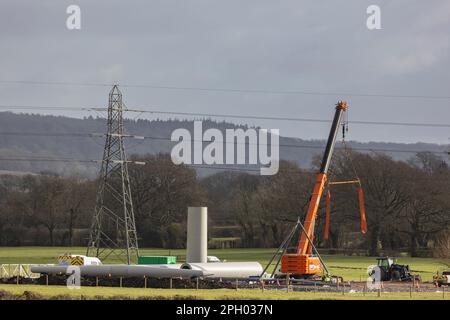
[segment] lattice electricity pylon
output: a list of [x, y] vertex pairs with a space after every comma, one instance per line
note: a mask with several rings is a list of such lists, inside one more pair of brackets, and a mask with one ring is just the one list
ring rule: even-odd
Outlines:
[[117, 85], [114, 85], [109, 95], [106, 139], [99, 179], [99, 184], [94, 215], [91, 227], [87, 252], [87, 256], [96, 256], [103, 260], [114, 254], [120, 261], [125, 261], [129, 264], [135, 263], [139, 254], [136, 228], [128, 169], [128, 163], [133, 162], [127, 160], [123, 139], [125, 137], [123, 123], [123, 110], [122, 95]]

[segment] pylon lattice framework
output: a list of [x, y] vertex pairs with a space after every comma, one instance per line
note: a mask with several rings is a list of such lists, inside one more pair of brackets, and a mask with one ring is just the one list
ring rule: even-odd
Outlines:
[[126, 156], [124, 144], [123, 110], [122, 94], [115, 84], [109, 94], [106, 140], [103, 155], [103, 159], [99, 176], [99, 185], [97, 193], [96, 203], [87, 250], [87, 256], [96, 256], [104, 260], [110, 256], [114, 256], [121, 261], [125, 261], [129, 264], [135, 263], [139, 254], [136, 228], [128, 169], [128, 161]]

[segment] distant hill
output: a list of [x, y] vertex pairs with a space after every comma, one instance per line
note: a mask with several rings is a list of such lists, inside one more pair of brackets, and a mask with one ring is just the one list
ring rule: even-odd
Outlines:
[[[30, 114], [17, 114], [9, 112], [0, 112], [0, 174], [6, 171], [39, 173], [49, 172], [67, 175], [76, 174], [88, 177], [94, 177], [98, 170], [98, 163], [72, 162], [19, 161], [19, 158], [58, 158], [90, 160], [101, 159], [103, 151], [104, 138], [100, 136], [85, 136], [89, 134], [100, 134], [105, 132], [105, 120], [91, 117], [82, 119], [57, 116], [49, 116]], [[124, 124], [128, 134], [149, 137], [143, 140], [133, 139], [126, 139], [126, 154], [169, 153], [174, 143], [170, 141], [171, 133], [178, 128], [185, 128], [192, 132], [193, 125], [192, 121], [174, 120], [126, 120]], [[284, 137], [280, 137], [280, 158], [297, 162], [301, 166], [306, 168], [310, 167], [314, 156], [322, 152], [325, 141], [321, 140], [306, 140]], [[410, 144], [370, 142], [366, 143], [352, 141], [348, 144], [353, 148], [360, 149], [364, 152], [372, 152], [369, 150], [381, 150], [399, 160], [407, 160], [415, 154], [408, 151], [428, 151], [445, 153], [447, 149], [446, 145], [420, 143]], [[238, 127], [232, 123], [203, 120], [204, 130], [212, 127], [221, 130]], [[208, 174], [214, 170], [200, 169], [202, 174]], [[388, 152], [384, 150], [398, 150], [404, 152]]]

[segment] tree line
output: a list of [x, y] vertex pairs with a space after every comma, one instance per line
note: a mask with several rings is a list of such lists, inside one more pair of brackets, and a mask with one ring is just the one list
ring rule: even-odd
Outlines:
[[[186, 215], [188, 206], [208, 206], [210, 238], [239, 238], [238, 245], [244, 247], [278, 247], [299, 217], [303, 222], [316, 176], [314, 171], [303, 169], [293, 162], [281, 161], [278, 174], [271, 176], [261, 176], [241, 171], [222, 171], [206, 176], [199, 176], [195, 170], [183, 165], [175, 166], [167, 154], [133, 156], [133, 159], [147, 162], [144, 166], [129, 166], [136, 222], [141, 247], [183, 248], [186, 242]], [[383, 252], [405, 250], [413, 256], [421, 255], [424, 248], [442, 257], [449, 257], [450, 211], [450, 170], [445, 161], [430, 153], [419, 153], [408, 161], [395, 161], [387, 155], [339, 151], [334, 156], [330, 177], [335, 181], [353, 180], [358, 173], [364, 192], [368, 231], [364, 236], [359, 231], [360, 220], [356, 185], [333, 186], [330, 190], [332, 199], [330, 219], [330, 232], [328, 241], [324, 237], [325, 209], [325, 199], [321, 205], [315, 230], [315, 240], [320, 248], [327, 248], [331, 250], [358, 250], [374, 256]], [[86, 246], [96, 198], [97, 181], [75, 177], [41, 174], [42, 175], [11, 176], [5, 175], [0, 177], [0, 246], [46, 245], [55, 246]]]

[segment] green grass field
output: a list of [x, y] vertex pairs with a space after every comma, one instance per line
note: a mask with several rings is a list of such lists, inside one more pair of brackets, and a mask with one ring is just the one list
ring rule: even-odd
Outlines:
[[[19, 263], [26, 264], [55, 263], [56, 257], [60, 254], [64, 253], [85, 254], [85, 248], [75, 247], [71, 248], [57, 247], [0, 247], [0, 264], [15, 264]], [[346, 256], [336, 255], [324, 255], [323, 257], [332, 274], [341, 276], [347, 281], [357, 281], [366, 279], [367, 271], [367, 267], [375, 263], [375, 257], [369, 257]], [[214, 255], [223, 260], [230, 261], [258, 261], [264, 266], [266, 265], [273, 254], [274, 249], [249, 249], [239, 248], [237, 249], [212, 249], [208, 251], [208, 255]], [[431, 281], [433, 276], [436, 272], [450, 269], [450, 260], [445, 260], [426, 258], [417, 258], [401, 257], [397, 261], [402, 264], [409, 264], [411, 269], [416, 273], [420, 274], [424, 281]], [[185, 257], [185, 250], [145, 249], [140, 249], [141, 255], [176, 255], [180, 257]], [[119, 261], [111, 260], [107, 260], [103, 263], [116, 263]]]
[[342, 293], [334, 293], [292, 292], [268, 290], [262, 291], [258, 289], [241, 289], [237, 290], [227, 289], [208, 289], [204, 290], [186, 289], [155, 289], [96, 287], [83, 287], [80, 289], [69, 289], [63, 286], [47, 286], [25, 285], [0, 285], [0, 298], [2, 290], [17, 297], [17, 299], [26, 299], [27, 296], [42, 299], [152, 299], [156, 300], [169, 299], [219, 300], [261, 300], [265, 299], [274, 300], [362, 300], [407, 300], [411, 299], [418, 300], [450, 300], [450, 293], [447, 292], [444, 299], [442, 292], [414, 292], [411, 298], [408, 292], [404, 293], [382, 293], [379, 298], [376, 293], [368, 293], [364, 295], [361, 293], [347, 293], [343, 296]]
[[[237, 290], [227, 289], [194, 290], [190, 289], [161, 289], [127, 288], [93, 287], [84, 287], [78, 290], [70, 290], [63, 286], [10, 285], [0, 284], [0, 298], [2, 290], [12, 295], [17, 299], [35, 298], [50, 299], [184, 299], [245, 299], [249, 300], [268, 299], [356, 299], [383, 299], [396, 300], [411, 299], [409, 292], [401, 293], [384, 293], [379, 298], [376, 293], [365, 294], [359, 293], [327, 293], [287, 292], [283, 290], [267, 290], [263, 292], [258, 289], [241, 289]], [[72, 248], [52, 247], [0, 247], [0, 264], [28, 264], [55, 263], [56, 257], [63, 253], [71, 253], [84, 254], [86, 249], [77, 247]], [[371, 257], [365, 257], [330, 255], [323, 256], [332, 274], [341, 276], [347, 281], [354, 281], [365, 280], [367, 267], [375, 263], [375, 259]], [[208, 254], [216, 256], [223, 260], [230, 261], [259, 261], [264, 267], [273, 254], [274, 249], [243, 249], [223, 249], [209, 250]], [[450, 269], [450, 260], [401, 257], [398, 262], [404, 264], [409, 264], [411, 269], [422, 276], [423, 281], [431, 281], [434, 272]], [[141, 249], [141, 255], [175, 255], [183, 260], [186, 250]], [[443, 299], [443, 294], [437, 290], [437, 292], [414, 292], [412, 299]], [[114, 260], [107, 260], [103, 263], [118, 263]], [[450, 293], [446, 293], [446, 299], [450, 299]]]

